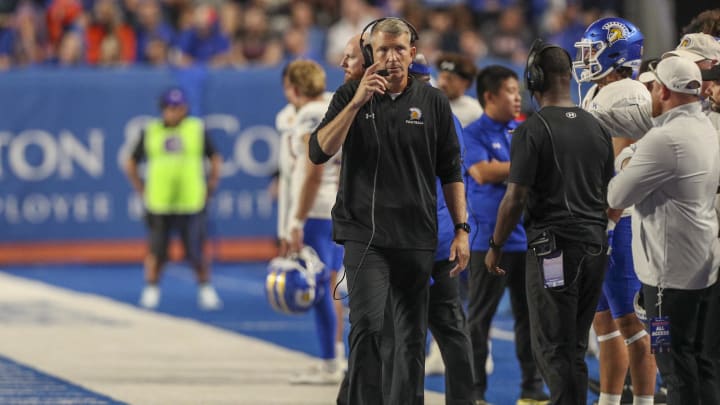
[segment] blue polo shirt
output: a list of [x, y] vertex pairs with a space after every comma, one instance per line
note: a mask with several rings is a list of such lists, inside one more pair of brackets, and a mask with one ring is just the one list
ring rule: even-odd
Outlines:
[[230, 48], [230, 41], [228, 37], [220, 31], [216, 24], [212, 29], [208, 36], [204, 37], [200, 35], [196, 30], [189, 29], [180, 33], [176, 40], [176, 46], [185, 53], [189, 55], [198, 63], [207, 63], [215, 56], [227, 52]]
[[[496, 160], [502, 162], [510, 162], [511, 132], [519, 125], [515, 120], [507, 123], [496, 122], [484, 113], [480, 118], [466, 127], [463, 132], [466, 149], [464, 163], [465, 171], [478, 162]], [[495, 228], [499, 205], [508, 187], [504, 183], [494, 184], [478, 184], [469, 174], [466, 176], [469, 213], [474, 223], [473, 232], [471, 236], [471, 251], [487, 251], [489, 247], [489, 240]], [[515, 252], [527, 250], [527, 243], [525, 231], [520, 220], [505, 244], [504, 251]]]
[[[435, 254], [435, 261], [447, 260], [450, 253], [450, 247], [455, 235], [454, 223], [450, 215], [444, 195], [442, 185], [439, 179], [436, 179], [437, 207], [438, 237], [438, 243]], [[453, 115], [454, 123], [460, 146], [461, 156], [465, 155], [465, 149], [463, 141], [463, 130], [459, 120]]]

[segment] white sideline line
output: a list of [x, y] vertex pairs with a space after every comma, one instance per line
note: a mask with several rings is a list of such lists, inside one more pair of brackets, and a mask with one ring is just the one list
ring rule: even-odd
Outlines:
[[[74, 292], [0, 272], [0, 353], [14, 360], [104, 395], [132, 404], [166, 404], [329, 405], [335, 402], [337, 386], [290, 386], [285, 382], [292, 374], [308, 366], [313, 359], [304, 354], [194, 321], [148, 311], [99, 296]], [[442, 394], [426, 392], [426, 404], [443, 404]]]

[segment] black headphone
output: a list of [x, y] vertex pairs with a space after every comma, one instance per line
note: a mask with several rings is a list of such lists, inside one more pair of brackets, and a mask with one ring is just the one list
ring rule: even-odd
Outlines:
[[542, 39], [538, 38], [533, 43], [529, 52], [525, 72], [525, 83], [526, 87], [531, 93], [536, 91], [541, 92], [546, 91], [548, 85], [545, 81], [545, 73], [539, 63], [540, 57], [543, 52], [551, 48], [555, 48], [562, 49], [568, 58], [572, 67], [572, 59], [566, 50], [556, 45], [545, 43]]
[[370, 22], [362, 30], [359, 41], [360, 49], [363, 56], [363, 67], [366, 69], [374, 63], [373, 51], [370, 43], [365, 43], [363, 39], [364, 35], [368, 29], [376, 24], [386, 20], [400, 20], [406, 25], [410, 32], [410, 43], [413, 44], [420, 39], [417, 31], [413, 25], [403, 18], [395, 17], [384, 17]]

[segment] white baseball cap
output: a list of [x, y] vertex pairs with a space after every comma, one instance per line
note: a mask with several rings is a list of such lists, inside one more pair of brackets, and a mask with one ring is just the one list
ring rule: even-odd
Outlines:
[[673, 56], [662, 59], [656, 66], [650, 65], [650, 70], [641, 74], [638, 79], [645, 84], [656, 80], [672, 91], [675, 92], [693, 95], [700, 95], [702, 84], [702, 77], [700, 69], [695, 63], [685, 58], [676, 56]]
[[693, 62], [698, 62], [704, 60], [711, 60], [720, 61], [720, 42], [712, 36], [704, 33], [693, 33], [684, 35], [675, 50], [669, 51], [662, 55], [663, 58], [670, 56], [679, 56], [688, 59]]

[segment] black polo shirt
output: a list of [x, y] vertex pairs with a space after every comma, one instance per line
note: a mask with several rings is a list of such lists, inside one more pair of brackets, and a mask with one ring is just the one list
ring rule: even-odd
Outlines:
[[[576, 107], [544, 107], [515, 130], [511, 145], [511, 163], [508, 181], [530, 187], [530, 194], [527, 209], [526, 226], [530, 242], [543, 230], [549, 228], [565, 238], [592, 243], [604, 243], [607, 220], [607, 186], [614, 173], [614, 156], [611, 138], [596, 119], [583, 109]], [[552, 131], [552, 139], [540, 118], [537, 113], [542, 114]]]
[[[371, 237], [374, 211], [375, 233], [372, 244], [379, 247], [434, 250], [437, 244], [436, 181], [438, 176], [444, 185], [451, 182], [462, 182], [460, 151], [448, 100], [439, 90], [416, 81], [411, 81], [405, 91], [393, 100], [390, 95], [376, 95], [357, 112], [342, 148], [342, 166], [339, 190], [332, 213], [334, 239], [339, 242], [349, 240], [367, 243]], [[355, 95], [359, 82], [351, 81], [340, 87], [335, 94], [325, 117], [318, 129], [322, 128], [342, 111]], [[316, 130], [310, 137], [309, 151], [311, 160], [317, 164], [330, 159], [319, 147]], [[375, 175], [377, 179], [374, 194], [373, 189]]]

